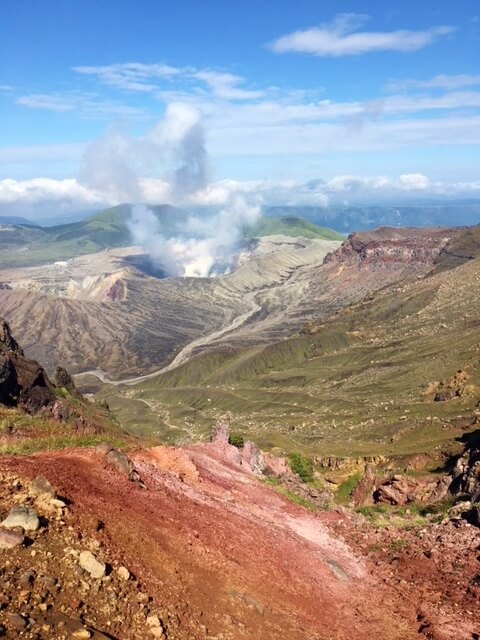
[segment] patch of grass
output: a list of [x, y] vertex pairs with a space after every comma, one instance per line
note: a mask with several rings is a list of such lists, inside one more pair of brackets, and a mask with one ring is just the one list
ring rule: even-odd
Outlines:
[[389, 512], [389, 508], [385, 505], [381, 504], [377, 504], [375, 505], [367, 506], [363, 506], [356, 508], [356, 512], [361, 514], [370, 520], [373, 520], [377, 515], [382, 514], [386, 514]]
[[292, 453], [288, 455], [288, 463], [292, 472], [299, 476], [302, 481], [306, 483], [311, 483], [314, 479], [314, 475], [313, 460], [299, 453]]
[[272, 478], [265, 478], [264, 482], [269, 485], [279, 494], [285, 497], [289, 501], [297, 505], [307, 509], [316, 513], [320, 508], [315, 504], [304, 498], [300, 496], [291, 490], [282, 485], [281, 480], [278, 478], [270, 477]]
[[362, 475], [361, 473], [355, 473], [350, 476], [338, 486], [335, 496], [337, 501], [341, 504], [347, 504], [349, 500], [352, 493], [359, 483], [361, 481]]
[[358, 507], [355, 511], [365, 516], [372, 525], [378, 528], [382, 528], [390, 526], [399, 529], [409, 530], [424, 526], [431, 521], [425, 516], [421, 514], [423, 505], [411, 504], [404, 506], [393, 506], [382, 504], [376, 504], [374, 505]]
[[439, 502], [425, 505], [416, 505], [419, 515], [423, 516], [427, 516], [428, 514], [435, 515], [443, 515], [447, 513], [458, 501], [457, 497], [451, 496]]
[[106, 442], [114, 447], [124, 447], [126, 443], [121, 438], [108, 436], [104, 434], [96, 435], [78, 435], [60, 434], [45, 437], [20, 439], [9, 443], [0, 444], [0, 455], [10, 455], [15, 456], [32, 454], [36, 452], [58, 450], [70, 448], [86, 448], [98, 446], [101, 442]]
[[408, 548], [409, 546], [409, 541], [403, 538], [398, 538], [398, 539], [391, 541], [390, 546], [392, 551], [396, 552], [400, 552]]
[[[107, 442], [114, 446], [128, 447], [131, 443], [127, 435], [121, 432], [115, 424], [105, 416], [97, 414], [91, 417], [103, 421], [88, 430], [76, 430], [74, 424], [68, 421], [64, 422], [58, 422], [52, 419], [28, 415], [15, 408], [5, 408], [0, 406], [0, 455], [27, 455], [41, 451], [80, 447], [93, 447], [103, 442]], [[85, 410], [86, 415], [94, 410], [94, 406], [86, 405]]]

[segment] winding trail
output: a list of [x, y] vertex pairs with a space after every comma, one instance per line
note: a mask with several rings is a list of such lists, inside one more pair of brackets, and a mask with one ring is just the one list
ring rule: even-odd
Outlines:
[[210, 344], [226, 334], [239, 328], [244, 324], [256, 313], [261, 310], [261, 306], [256, 303], [255, 298], [260, 291], [258, 290], [245, 294], [244, 299], [252, 305], [251, 309], [246, 312], [235, 317], [230, 324], [205, 336], [200, 337], [188, 343], [176, 356], [169, 365], [166, 366], [145, 375], [119, 380], [111, 380], [104, 371], [99, 369], [91, 370], [75, 374], [74, 378], [78, 378], [89, 375], [97, 377], [102, 383], [117, 386], [124, 385], [131, 386], [156, 377], [161, 374], [168, 372], [178, 367], [187, 362], [196, 348]]

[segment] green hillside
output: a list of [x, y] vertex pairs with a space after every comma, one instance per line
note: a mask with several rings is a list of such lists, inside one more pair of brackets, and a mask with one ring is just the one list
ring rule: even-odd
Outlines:
[[[0, 247], [5, 247], [0, 256], [0, 268], [12, 266], [32, 266], [71, 258], [111, 248], [127, 246], [132, 242], [127, 223], [130, 213], [130, 205], [123, 204], [100, 212], [79, 222], [50, 227], [39, 228], [15, 227], [18, 240], [15, 247], [2, 245], [2, 233], [0, 229]], [[175, 228], [180, 228], [188, 215], [185, 211], [168, 205], [159, 205], [150, 207], [158, 217], [163, 229], [168, 232]], [[5, 243], [8, 233], [4, 231]]]
[[[117, 247], [127, 246], [133, 242], [127, 224], [129, 218], [131, 205], [122, 204], [100, 212], [79, 222], [50, 227], [6, 226], [0, 229], [0, 268], [30, 266], [54, 262]], [[245, 239], [274, 234], [281, 234], [297, 237], [317, 238], [331, 240], [341, 240], [342, 236], [332, 231], [318, 227], [302, 218], [262, 218], [253, 229], [246, 229], [244, 233]], [[148, 206], [158, 217], [161, 230], [168, 235], [182, 232], [189, 215], [187, 211], [168, 205]]]
[[330, 229], [320, 227], [308, 221], [298, 217], [285, 217], [277, 218], [264, 216], [251, 228], [244, 229], [244, 236], [248, 239], [279, 234], [294, 237], [303, 237], [311, 239], [320, 239], [338, 241], [344, 240], [344, 236]]
[[[322, 324], [309, 326], [299, 335], [271, 345], [237, 350], [225, 348], [196, 358], [175, 370], [128, 388], [105, 388], [101, 392], [126, 428], [147, 433], [159, 440], [187, 441], [191, 438], [206, 437], [219, 417], [228, 416], [233, 430], [257, 442], [261, 447], [289, 451], [301, 450], [312, 455], [356, 456], [429, 454], [437, 456], [454, 445], [455, 440], [470, 423], [458, 416], [471, 416], [480, 396], [480, 355], [478, 323], [480, 262], [478, 258], [459, 267], [407, 285], [396, 291], [379, 293], [360, 304], [344, 310]], [[458, 395], [445, 402], [434, 400], [439, 381], [450, 381], [460, 369], [466, 372], [467, 382]]]

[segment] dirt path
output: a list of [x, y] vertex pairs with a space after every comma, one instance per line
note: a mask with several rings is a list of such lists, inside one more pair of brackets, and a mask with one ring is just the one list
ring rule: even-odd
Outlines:
[[137, 454], [134, 460], [148, 488], [142, 490], [106, 466], [98, 454], [91, 452], [60, 452], [0, 461], [0, 466], [29, 476], [44, 475], [71, 501], [72, 523], [98, 538], [106, 555], [119, 558], [152, 593], [156, 605], [165, 608], [179, 623], [169, 637], [178, 639], [273, 640], [288, 638], [308, 640], [412, 640], [419, 637], [414, 615], [381, 583], [372, 578], [367, 561], [354, 554], [345, 542], [330, 531], [330, 523], [341, 517], [337, 514], [311, 514], [289, 502], [231, 461], [221, 459], [209, 445], [198, 445], [184, 450], [162, 448]]

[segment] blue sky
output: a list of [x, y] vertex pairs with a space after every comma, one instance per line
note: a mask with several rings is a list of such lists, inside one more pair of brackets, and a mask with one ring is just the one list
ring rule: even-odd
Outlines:
[[471, 197], [480, 194], [480, 8], [478, 1], [381, 3], [373, 2], [266, 1], [251, 3], [224, 0], [163, 2], [150, 0], [47, 0], [3, 0], [0, 6], [0, 208], [31, 209], [37, 206], [80, 207], [129, 195], [85, 181], [85, 154], [92, 142], [115, 134], [123, 149], [106, 156], [115, 164], [128, 165], [132, 156], [143, 159], [128, 168], [135, 173], [147, 200], [171, 196], [168, 185], [173, 165], [179, 162], [178, 141], [163, 135], [161, 148], [155, 132], [169, 105], [187, 105], [198, 114], [208, 152], [209, 178], [190, 198], [199, 203], [220, 203], [234, 190], [255, 194], [263, 200], [320, 204], [334, 201], [371, 200], [417, 196]]

